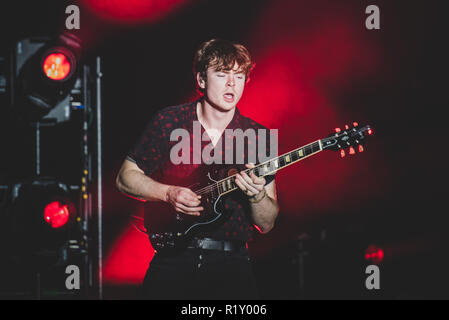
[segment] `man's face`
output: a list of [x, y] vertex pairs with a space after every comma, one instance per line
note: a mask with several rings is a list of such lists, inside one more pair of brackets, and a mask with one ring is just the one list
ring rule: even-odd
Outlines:
[[208, 103], [212, 106], [222, 111], [229, 111], [235, 108], [243, 93], [246, 80], [245, 74], [239, 70], [239, 66], [236, 64], [232, 70], [226, 71], [218, 71], [213, 67], [208, 67], [206, 79], [201, 79], [198, 73], [197, 78], [199, 86], [204, 89], [205, 97]]

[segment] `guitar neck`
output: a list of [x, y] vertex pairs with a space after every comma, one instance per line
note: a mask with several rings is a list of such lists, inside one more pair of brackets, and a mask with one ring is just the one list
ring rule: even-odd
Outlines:
[[[248, 173], [253, 171], [256, 176], [261, 177], [273, 174], [279, 170], [302, 160], [313, 155], [318, 153], [323, 150], [321, 140], [318, 140], [309, 144], [286, 153], [282, 155], [272, 159], [260, 164], [253, 168], [244, 170], [244, 172]], [[238, 187], [235, 181], [236, 176], [234, 175], [216, 182], [216, 187], [220, 195], [228, 193], [238, 189]]]

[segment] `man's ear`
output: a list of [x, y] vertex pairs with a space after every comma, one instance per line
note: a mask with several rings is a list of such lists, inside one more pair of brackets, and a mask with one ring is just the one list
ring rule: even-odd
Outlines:
[[199, 88], [204, 89], [205, 89], [206, 82], [205, 81], [201, 75], [199, 71], [196, 75], [196, 77]]

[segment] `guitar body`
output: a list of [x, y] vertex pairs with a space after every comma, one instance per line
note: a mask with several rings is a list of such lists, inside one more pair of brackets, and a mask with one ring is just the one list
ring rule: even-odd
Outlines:
[[163, 182], [169, 184], [187, 187], [197, 194], [201, 195], [201, 205], [204, 209], [199, 216], [188, 215], [181, 213], [175, 211], [171, 204], [164, 202], [152, 202], [145, 204], [145, 225], [150, 235], [150, 241], [154, 249], [158, 251], [167, 251], [174, 248], [181, 249], [185, 247], [190, 239], [215, 227], [225, 221], [228, 217], [224, 208], [224, 201], [228, 195], [220, 195], [217, 189], [213, 187], [220, 180], [228, 176], [228, 172], [232, 173], [237, 172], [237, 168], [233, 169], [223, 165], [219, 167], [211, 165], [209, 166], [201, 166], [191, 174], [188, 178], [180, 179], [172, 179]]

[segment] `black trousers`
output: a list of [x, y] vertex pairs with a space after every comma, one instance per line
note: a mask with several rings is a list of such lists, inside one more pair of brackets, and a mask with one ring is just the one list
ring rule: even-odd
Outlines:
[[208, 250], [189, 248], [174, 256], [163, 256], [156, 253], [150, 264], [143, 282], [143, 298], [150, 299], [180, 299], [184, 300], [191, 299], [258, 299], [257, 289], [251, 266], [250, 258], [246, 249], [242, 249], [237, 252], [228, 252], [216, 250]]

